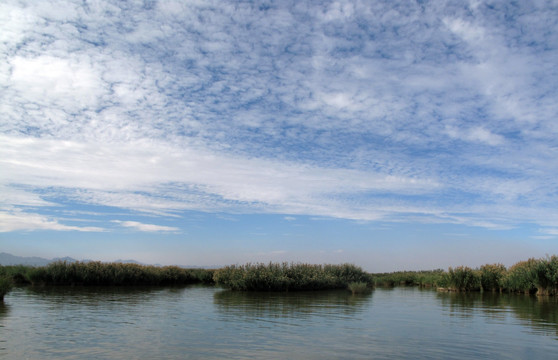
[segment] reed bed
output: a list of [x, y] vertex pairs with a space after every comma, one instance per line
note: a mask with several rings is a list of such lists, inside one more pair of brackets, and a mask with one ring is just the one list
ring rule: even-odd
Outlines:
[[487, 264], [475, 269], [462, 266], [444, 270], [420, 271], [406, 271], [389, 273], [371, 274], [352, 264], [324, 265], [281, 263], [234, 265], [215, 270], [199, 269], [187, 269], [175, 266], [160, 267], [134, 264], [92, 262], [72, 262], [58, 261], [42, 267], [19, 266], [0, 266], [0, 295], [5, 295], [15, 285], [30, 284], [39, 285], [181, 285], [198, 283], [213, 284], [235, 290], [276, 291], [316, 290], [346, 288], [351, 284], [364, 283], [368, 289], [377, 286], [392, 286], [405, 285], [410, 286], [433, 287], [450, 291], [482, 291], [536, 294], [542, 296], [558, 295], [558, 256], [554, 255], [544, 258], [521, 261], [508, 268], [501, 264]]
[[451, 291], [476, 291], [480, 290], [484, 291], [535, 294], [541, 296], [554, 295], [558, 295], [558, 257], [554, 255], [553, 256], [540, 259], [536, 259], [532, 258], [525, 261], [521, 261], [515, 264], [508, 269], [502, 264], [489, 264], [481, 266], [479, 269], [472, 269], [465, 267], [451, 268], [445, 274], [440, 286]]
[[182, 285], [198, 283], [212, 284], [213, 270], [199, 269], [187, 269], [174, 266], [167, 266], [161, 267], [123, 263], [81, 262], [74, 262], [58, 261], [42, 267], [0, 267], [0, 273], [21, 284], [29, 283], [35, 285], [60, 285], [107, 286], [140, 285]]
[[259, 263], [253, 264], [249, 263], [245, 265], [233, 265], [216, 270], [213, 279], [217, 285], [231, 290], [250, 291], [287, 291], [318, 290], [347, 288], [350, 282], [363, 282], [367, 284], [372, 284], [372, 278], [359, 267], [351, 264], [333, 265], [320, 265], [285, 263], [271, 263], [267, 264]]
[[444, 273], [441, 284], [449, 289], [457, 291], [481, 291], [481, 278], [479, 270], [474, 270], [468, 267], [460, 266], [461, 267], [454, 268], [450, 267], [446, 273]]
[[545, 258], [537, 259], [532, 258], [525, 261], [521, 261], [508, 268], [501, 264], [487, 264], [475, 269], [463, 266], [448, 269], [448, 271], [439, 270], [427, 271], [407, 271], [371, 274], [377, 286], [409, 286], [436, 287], [442, 290], [453, 291], [481, 291], [535, 294], [542, 296], [558, 295], [558, 256], [554, 255]]
[[498, 292], [502, 292], [504, 288], [504, 281], [506, 277], [507, 270], [505, 266], [501, 264], [487, 264], [480, 267], [480, 282], [481, 286], [484, 291]]

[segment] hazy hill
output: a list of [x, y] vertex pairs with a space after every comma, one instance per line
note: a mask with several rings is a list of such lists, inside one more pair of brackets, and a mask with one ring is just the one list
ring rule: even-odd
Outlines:
[[[52, 262], [57, 261], [63, 261], [72, 262], [79, 261], [73, 258], [68, 257], [49, 259], [38, 257], [25, 257], [17, 256], [3, 252], [0, 252], [0, 265], [16, 265], [39, 266], [43, 266], [47, 265]], [[129, 263], [143, 265], [147, 265], [132, 259], [122, 260], [124, 259], [119, 259], [112, 262], [119, 263]], [[213, 269], [221, 267], [219, 266], [191, 266], [177, 265], [185, 268], [206, 268]], [[78, 260], [81, 262], [89, 262], [95, 260], [87, 259], [82, 260]], [[155, 266], [161, 266], [163, 265], [157, 264], [152, 264]]]
[[23, 257], [17, 256], [2, 252], [0, 255], [0, 265], [17, 265], [40, 266], [44, 266], [51, 262], [56, 260], [49, 260], [44, 258], [36, 257]]
[[[59, 258], [49, 259], [38, 257], [25, 257], [17, 256], [10, 254], [2, 252], [0, 255], [0, 265], [16, 265], [39, 266], [43, 266], [47, 265], [52, 262], [57, 261], [75, 262], [79, 260], [70, 257], [65, 257]], [[132, 263], [141, 264], [134, 260], [120, 260], [120, 259], [113, 262]], [[81, 260], [79, 261], [86, 262], [93, 261], [88, 259], [86, 260]]]

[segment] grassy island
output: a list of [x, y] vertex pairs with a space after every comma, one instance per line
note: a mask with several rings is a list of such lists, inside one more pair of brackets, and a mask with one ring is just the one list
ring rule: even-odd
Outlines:
[[331, 265], [315, 265], [307, 264], [271, 263], [267, 264], [259, 263], [257, 264], [235, 265], [216, 270], [214, 280], [217, 285], [233, 290], [266, 291], [285, 291], [318, 290], [347, 288], [350, 283], [358, 283], [372, 284], [372, 276], [353, 264]]

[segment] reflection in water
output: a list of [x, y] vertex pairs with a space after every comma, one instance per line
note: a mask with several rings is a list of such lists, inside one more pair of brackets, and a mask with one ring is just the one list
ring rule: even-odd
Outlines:
[[165, 328], [176, 325], [177, 321], [183, 322], [187, 317], [181, 314], [181, 308], [177, 306], [183, 298], [186, 287], [42, 287], [25, 287], [13, 291], [10, 295], [10, 312], [3, 324], [9, 331], [0, 334], [0, 340], [5, 341], [4, 349], [0, 345], [0, 358], [19, 359], [76, 359], [89, 358], [104, 359], [153, 358], [158, 350], [158, 344]]
[[4, 302], [0, 301], [0, 355], [5, 351], [6, 347], [6, 339], [4, 339], [1, 335], [5, 330], [4, 329], [3, 319], [7, 316], [9, 311], [9, 307]]
[[8, 312], [9, 308], [4, 302], [0, 302], [0, 320], [6, 316]]
[[181, 288], [139, 288], [125, 287], [95, 288], [71, 287], [17, 288], [8, 295], [6, 305], [0, 307], [0, 359], [203, 359], [367, 359], [489, 359], [546, 358], [558, 352], [556, 300], [512, 295], [484, 294], [451, 294], [413, 288], [376, 289], [372, 294], [355, 296], [346, 290], [335, 291], [280, 293], [257, 293], [224, 291], [214, 287], [190, 286]]
[[353, 316], [363, 309], [364, 305], [370, 306], [371, 294], [361, 294], [353, 295], [346, 290], [332, 291], [297, 292], [238, 292], [225, 290], [214, 294], [214, 302], [217, 306], [218, 311], [229, 316], [236, 316], [252, 318], [268, 317], [273, 318], [294, 318], [301, 319], [313, 316], [330, 317], [336, 318]]
[[148, 297], [144, 296], [162, 291], [179, 293], [187, 286], [177, 287], [129, 286], [116, 287], [100, 286], [75, 287], [71, 286], [30, 286], [23, 289], [27, 292], [45, 300], [54, 301], [61, 299], [70, 300], [73, 298], [78, 298], [82, 300], [86, 299], [98, 301], [104, 299], [112, 300], [124, 297], [129, 301], [139, 298], [144, 299]]
[[503, 322], [511, 316], [521, 322], [522, 325], [527, 326], [535, 333], [543, 335], [552, 336], [558, 339], [558, 299], [555, 297], [539, 297], [531, 295], [515, 294], [501, 294], [488, 292], [482, 293], [471, 292], [469, 293], [437, 293], [437, 298], [441, 303], [443, 308], [448, 311], [450, 316], [455, 316], [465, 318], [477, 316], [480, 312], [483, 317], [494, 322]]

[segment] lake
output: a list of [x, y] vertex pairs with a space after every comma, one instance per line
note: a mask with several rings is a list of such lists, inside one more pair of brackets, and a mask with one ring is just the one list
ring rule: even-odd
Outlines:
[[404, 287], [388, 289], [379, 288], [366, 295], [352, 295], [347, 291], [304, 292], [298, 293], [237, 293], [211, 287], [193, 286], [174, 288], [85, 288], [74, 287], [16, 288], [6, 296], [4, 305], [0, 305], [0, 359], [342, 359], [545, 359], [558, 358], [558, 304], [556, 298], [539, 298], [532, 296], [483, 293], [458, 294]]

